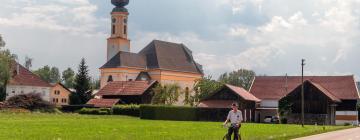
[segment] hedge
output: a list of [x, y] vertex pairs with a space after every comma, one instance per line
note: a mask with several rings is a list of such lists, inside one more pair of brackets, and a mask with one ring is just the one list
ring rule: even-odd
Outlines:
[[107, 108], [82, 108], [79, 112], [79, 114], [84, 114], [99, 115], [109, 115], [111, 114], [111, 110]]
[[224, 121], [228, 112], [231, 109], [225, 109], [203, 108], [190, 107], [176, 106], [167, 106], [145, 105], [141, 105], [140, 108], [140, 117], [141, 119], [162, 120], [167, 120], [188, 121]]
[[139, 111], [140, 106], [138, 105], [117, 105], [113, 107], [112, 110], [113, 115], [125, 115], [139, 117], [140, 115], [140, 109]]

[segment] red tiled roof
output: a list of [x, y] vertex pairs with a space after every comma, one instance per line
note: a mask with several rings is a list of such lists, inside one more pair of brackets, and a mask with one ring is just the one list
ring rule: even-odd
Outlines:
[[198, 106], [198, 107], [205, 108], [231, 108], [232, 103], [234, 103], [237, 101], [227, 100], [206, 100], [204, 101], [200, 101], [199, 105]]
[[257, 98], [253, 95], [244, 89], [240, 87], [233, 86], [228, 84], [224, 85], [229, 88], [231, 90], [236, 93], [244, 99], [250, 101], [260, 102], [261, 100]]
[[[283, 97], [287, 95], [291, 91], [292, 91], [301, 84], [301, 76], [257, 76], [254, 81], [250, 91], [254, 96], [260, 99], [273, 99], [278, 100]], [[350, 100], [359, 99], [359, 95], [356, 86], [355, 81], [353, 76], [305, 76], [303, 81], [309, 80], [325, 89], [334, 96], [342, 100]]]
[[341, 102], [341, 100], [335, 96], [329, 91], [320, 85], [309, 80], [305, 81], [308, 82], [313, 85], [328, 97], [332, 100], [337, 102]]
[[49, 83], [43, 80], [38, 76], [33, 73], [21, 65], [16, 62], [12, 65], [12, 70], [14, 75], [13, 76], [10, 80], [9, 85], [13, 85], [28, 86], [48, 87], [52, 87]]
[[99, 91], [96, 95], [100, 96], [105, 95], [141, 95], [148, 89], [156, 83], [156, 81], [119, 81], [115, 81], [110, 83], [109, 83]]
[[106, 108], [108, 107], [112, 107], [117, 104], [120, 100], [121, 99], [92, 99], [88, 101], [87, 104], [88, 105], [94, 105], [94, 107], [102, 107]]

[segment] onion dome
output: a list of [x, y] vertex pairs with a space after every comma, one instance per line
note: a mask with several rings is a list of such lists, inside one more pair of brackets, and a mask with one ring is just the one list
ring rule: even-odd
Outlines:
[[111, 3], [115, 6], [116, 6], [113, 10], [112, 12], [128, 12], [128, 10], [124, 7], [129, 4], [129, 0], [111, 0]]

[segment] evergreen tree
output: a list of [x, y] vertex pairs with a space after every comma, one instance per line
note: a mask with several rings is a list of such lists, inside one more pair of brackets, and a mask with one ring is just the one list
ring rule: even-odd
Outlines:
[[79, 66], [78, 73], [76, 74], [74, 86], [76, 92], [72, 94], [70, 98], [71, 102], [71, 104], [85, 104], [90, 100], [92, 96], [91, 77], [89, 76], [89, 72], [88, 67], [84, 58], [83, 57]]

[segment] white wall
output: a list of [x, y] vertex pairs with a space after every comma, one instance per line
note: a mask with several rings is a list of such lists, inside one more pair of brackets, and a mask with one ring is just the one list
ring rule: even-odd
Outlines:
[[273, 107], [277, 108], [278, 106], [278, 100], [262, 100], [260, 104], [261, 107], [268, 107], [275, 108]]
[[51, 87], [40, 87], [26, 86], [22, 86], [8, 85], [6, 91], [7, 95], [7, 99], [13, 96], [21, 94], [38, 93], [40, 94], [45, 101], [49, 101], [50, 103], [50, 97]]

